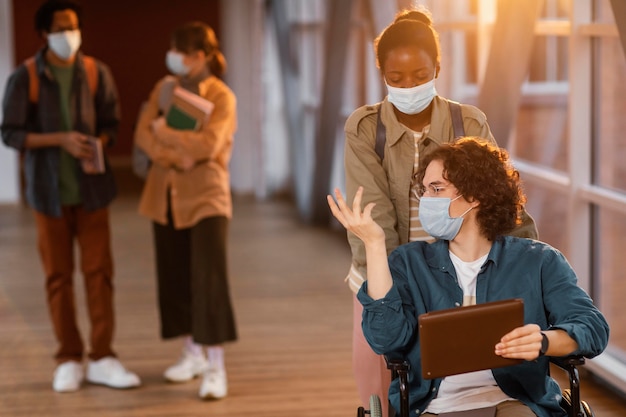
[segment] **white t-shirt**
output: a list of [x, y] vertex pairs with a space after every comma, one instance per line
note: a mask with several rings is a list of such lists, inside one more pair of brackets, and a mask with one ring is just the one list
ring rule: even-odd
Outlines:
[[[444, 412], [460, 411], [493, 406], [501, 402], [514, 399], [506, 395], [498, 386], [490, 369], [445, 377], [441, 383], [438, 394], [427, 407], [426, 412], [437, 414]], [[478, 273], [487, 258], [488, 253], [474, 261], [465, 262], [450, 252], [450, 257], [455, 267], [459, 285], [463, 290], [464, 297], [463, 306], [476, 304], [476, 281]]]

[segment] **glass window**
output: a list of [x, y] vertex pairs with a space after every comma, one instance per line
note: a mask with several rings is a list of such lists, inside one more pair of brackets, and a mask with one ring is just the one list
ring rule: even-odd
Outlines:
[[[626, 158], [626, 119], [623, 115], [623, 110], [626, 105], [626, 62], [624, 48], [618, 36], [604, 36], [593, 39], [593, 105], [590, 110], [593, 130], [592, 167], [592, 181], [595, 185], [621, 193], [626, 193], [626, 169], [623, 162]], [[623, 249], [626, 244], [626, 215], [597, 206], [593, 232], [594, 237], [592, 257], [594, 300], [606, 317], [611, 328], [611, 332], [608, 351], [614, 356], [626, 362], [626, 328], [620, 321], [626, 312], [626, 306], [623, 301], [626, 294], [626, 283], [623, 271]], [[612, 9], [608, 0], [595, 1], [594, 21], [603, 24], [614, 24]]]
[[[568, 55], [569, 40], [563, 37], [555, 36], [536, 36], [531, 57], [528, 79], [523, 88], [524, 94], [521, 101], [515, 128], [515, 133], [511, 149], [516, 158], [522, 159], [554, 169], [566, 172], [568, 167], [568, 105], [567, 101], [568, 85]], [[551, 14], [556, 16], [559, 9], [555, 8]]]
[[595, 8], [594, 15], [594, 22], [599, 23], [615, 24], [615, 20], [613, 14], [612, 7], [609, 0], [595, 0], [594, 4]]
[[[524, 182], [524, 190], [527, 197], [526, 211], [534, 218], [539, 234], [539, 239], [559, 249], [567, 258], [568, 237], [567, 230], [567, 217], [568, 201], [566, 196], [558, 193], [553, 190], [546, 189], [539, 183]], [[521, 179], [524, 181], [524, 176], [522, 172]]]
[[519, 158], [557, 170], [566, 171], [569, 151], [568, 142], [568, 120], [567, 97], [557, 93], [551, 95], [546, 93], [542, 98], [537, 95], [533, 97], [524, 97], [520, 106], [515, 127], [515, 137], [511, 144], [515, 158]]
[[478, 43], [477, 34], [474, 32], [469, 32], [465, 34], [465, 51], [467, 63], [466, 64], [466, 78], [465, 82], [469, 84], [477, 84], [479, 79], [478, 71], [479, 69], [478, 57], [479, 55], [477, 49]]
[[598, 185], [622, 192], [626, 191], [626, 140], [626, 119], [623, 115], [626, 107], [626, 61], [623, 48], [618, 38], [598, 38], [594, 43], [595, 51], [597, 59], [594, 60], [596, 73], [594, 90], [596, 94], [595, 100], [596, 106], [596, 111], [593, 119], [595, 136], [594, 141], [595, 146], [594, 159], [594, 183]]
[[571, 0], [546, 0], [544, 3], [541, 15], [542, 18], [555, 19], [569, 19], [571, 6]]
[[619, 351], [626, 362], [626, 328], [623, 324], [623, 318], [626, 314], [626, 304], [624, 300], [626, 293], [626, 280], [624, 280], [623, 249], [626, 245], [626, 214], [618, 213], [604, 209], [598, 209], [597, 236], [598, 245], [596, 247], [595, 271], [594, 275], [600, 279], [596, 281], [594, 288], [594, 301], [600, 308], [609, 323], [611, 330], [609, 343], [612, 347], [613, 352]]
[[531, 61], [529, 77], [529, 82], [553, 82], [566, 81], [568, 78], [568, 39], [556, 36], [536, 36]]

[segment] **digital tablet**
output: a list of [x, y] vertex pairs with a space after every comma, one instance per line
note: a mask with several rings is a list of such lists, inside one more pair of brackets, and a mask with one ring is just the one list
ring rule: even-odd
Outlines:
[[486, 369], [490, 369], [514, 365], [521, 363], [522, 359], [508, 359], [494, 354], [495, 346], [506, 333], [524, 324], [524, 308], [522, 299], [510, 299], [430, 312], [420, 315], [418, 319], [422, 367], [422, 376], [426, 379], [431, 379]]

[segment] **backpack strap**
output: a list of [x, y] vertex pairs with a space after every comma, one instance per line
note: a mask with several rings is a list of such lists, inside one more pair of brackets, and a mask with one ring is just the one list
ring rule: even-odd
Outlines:
[[449, 106], [452, 122], [454, 134], [454, 139], [465, 136], [465, 133], [460, 103], [448, 100]]
[[377, 113], [376, 134], [375, 151], [379, 157], [381, 161], [383, 160], [386, 140], [386, 128], [382, 122], [380, 112], [381, 114], [381, 110], [382, 104], [378, 109]]
[[[39, 78], [37, 73], [35, 56], [27, 58], [24, 62], [29, 76], [29, 101], [32, 103], [37, 103], [39, 96]], [[98, 86], [98, 71], [95, 59], [92, 57], [83, 55], [82, 57], [89, 89], [92, 96], [95, 97]]]
[[39, 79], [37, 75], [35, 57], [30, 57], [25, 60], [24, 64], [28, 72], [29, 78], [29, 100], [32, 104], [38, 102], [39, 86]]
[[96, 64], [96, 60], [90, 56], [83, 55], [82, 58], [85, 71], [87, 79], [88, 86], [92, 96], [95, 97], [98, 87], [98, 69]]
[[[460, 104], [454, 101], [448, 100], [449, 107], [454, 133], [454, 139], [465, 136], [465, 132]], [[386, 129], [383, 123], [382, 123], [380, 114], [382, 105], [378, 107], [377, 117], [376, 134], [375, 151], [382, 161], [384, 157], [384, 152], [386, 140]]]

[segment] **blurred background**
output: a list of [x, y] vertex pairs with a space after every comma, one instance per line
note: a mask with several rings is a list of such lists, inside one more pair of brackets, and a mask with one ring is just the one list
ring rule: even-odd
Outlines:
[[[486, 114], [496, 140], [511, 153], [522, 176], [528, 196], [527, 210], [537, 221], [541, 239], [562, 250], [580, 276], [580, 282], [608, 318], [612, 331], [609, 349], [586, 367], [617, 391], [626, 392], [626, 328], [619, 318], [626, 314], [626, 272], [621, 262], [626, 246], [626, 84], [626, 1], [620, 0], [306, 0], [205, 0], [83, 1], [83, 51], [109, 64], [119, 89], [123, 116], [118, 144], [108, 152], [115, 171], [129, 171], [133, 129], [138, 110], [157, 80], [166, 74], [165, 59], [171, 29], [188, 20], [203, 20], [216, 30], [229, 65], [225, 79], [238, 97], [239, 124], [231, 166], [233, 194], [264, 200], [286, 197], [294, 206], [302, 223], [333, 227], [324, 197], [335, 186], [343, 187], [343, 123], [355, 108], [381, 100], [385, 94], [374, 58], [372, 40], [391, 21], [398, 9], [420, 4], [430, 9], [440, 35], [443, 55], [437, 89], [443, 97], [479, 106]], [[40, 0], [0, 0], [0, 95], [11, 71], [43, 44], [33, 28], [33, 16]], [[0, 204], [22, 204], [19, 158], [13, 150], [0, 146]]]

